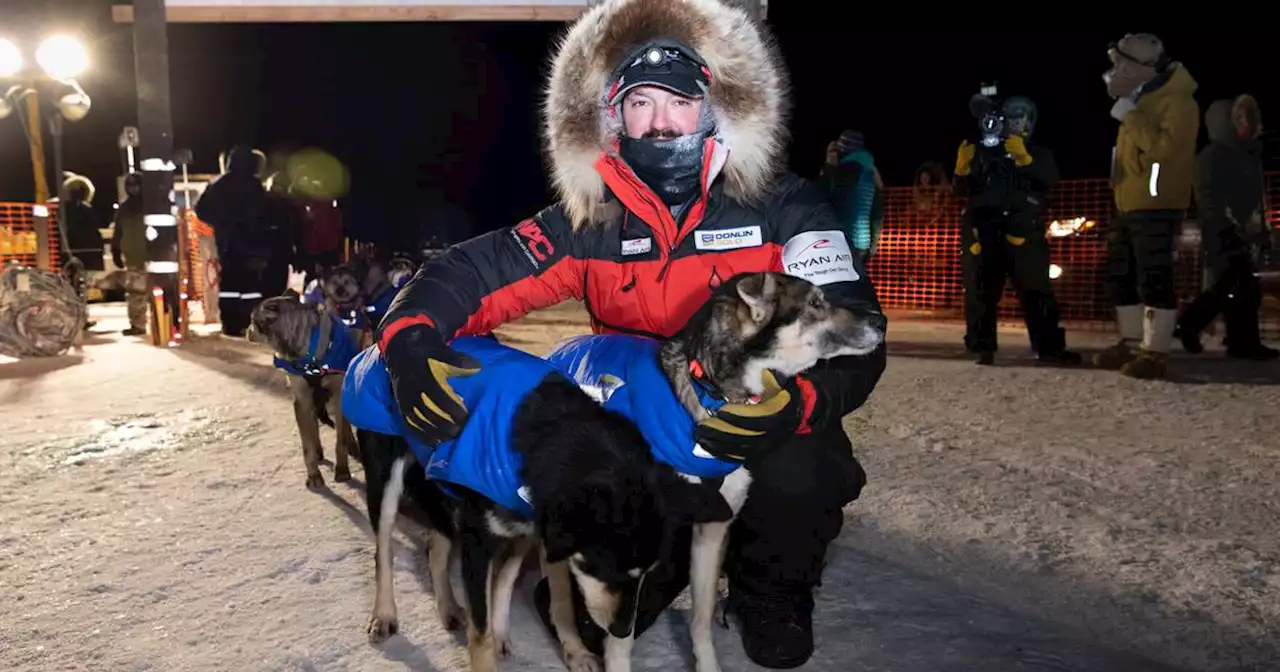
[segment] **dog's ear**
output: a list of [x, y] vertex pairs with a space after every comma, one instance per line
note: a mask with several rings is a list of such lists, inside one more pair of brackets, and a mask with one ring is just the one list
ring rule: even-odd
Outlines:
[[594, 538], [599, 518], [606, 515], [606, 503], [595, 488], [582, 488], [568, 487], [563, 495], [540, 505], [542, 539], [548, 562], [555, 563], [564, 561], [583, 548], [582, 540]]
[[773, 273], [764, 272], [752, 274], [742, 279], [737, 285], [737, 291], [740, 297], [750, 308], [752, 321], [758, 324], [766, 322], [772, 317], [777, 291], [777, 280]]
[[734, 513], [715, 487], [699, 483], [692, 483], [681, 477], [667, 465], [658, 465], [657, 477], [659, 490], [663, 498], [665, 508], [671, 521], [679, 525], [729, 521], [733, 518]]

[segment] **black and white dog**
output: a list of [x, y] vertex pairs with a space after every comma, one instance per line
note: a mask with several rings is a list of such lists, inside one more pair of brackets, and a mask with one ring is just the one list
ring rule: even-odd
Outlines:
[[[356, 428], [367, 484], [368, 517], [377, 537], [375, 602], [367, 630], [376, 641], [396, 633], [398, 626], [392, 583], [391, 536], [400, 497], [406, 493], [424, 508], [432, 525], [429, 566], [440, 617], [446, 628], [457, 629], [466, 619], [472, 671], [496, 671], [499, 657], [509, 653], [509, 609], [513, 588], [526, 553], [538, 544], [560, 622], [572, 623], [571, 581], [576, 581], [594, 620], [611, 633], [606, 669], [629, 670], [631, 638], [638, 595], [646, 574], [664, 558], [676, 530], [720, 507], [722, 518], [731, 515], [715, 491], [693, 487], [668, 466], [657, 462], [639, 430], [626, 418], [606, 410], [543, 359], [506, 347], [489, 338], [460, 338], [450, 345], [482, 362], [479, 374], [450, 380], [471, 414], [459, 437], [434, 448], [417, 444], [399, 416], [377, 348], [369, 348], [354, 361], [343, 391], [344, 411]], [[599, 661], [589, 653], [573, 627], [558, 628], [568, 668], [577, 672], [599, 670]], [[451, 553], [459, 546], [470, 617], [465, 615], [452, 594], [448, 578]]]
[[[740, 274], [723, 283], [677, 335], [663, 343], [623, 336], [583, 336], [559, 345], [548, 357], [605, 405], [636, 422], [661, 463], [672, 465], [689, 482], [716, 501], [721, 509], [694, 522], [690, 583], [693, 605], [691, 631], [698, 672], [719, 672], [711, 631], [724, 546], [729, 526], [746, 501], [751, 479], [750, 470], [732, 462], [718, 460], [691, 441], [693, 424], [712, 416], [714, 409], [726, 403], [747, 404], [779, 394], [779, 382], [811, 368], [821, 360], [844, 355], [864, 355], [876, 349], [884, 338], [876, 313], [857, 314], [830, 304], [818, 286], [803, 279], [777, 273]], [[558, 605], [552, 593], [552, 614], [569, 607]]]

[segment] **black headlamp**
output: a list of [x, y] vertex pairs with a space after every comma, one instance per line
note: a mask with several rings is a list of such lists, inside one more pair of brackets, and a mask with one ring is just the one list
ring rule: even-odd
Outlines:
[[669, 42], [655, 42], [635, 50], [624, 59], [615, 73], [614, 83], [610, 92], [610, 103], [614, 103], [632, 89], [644, 85], [657, 86], [689, 98], [699, 98], [704, 95], [710, 83], [710, 73], [704, 64], [686, 48]]

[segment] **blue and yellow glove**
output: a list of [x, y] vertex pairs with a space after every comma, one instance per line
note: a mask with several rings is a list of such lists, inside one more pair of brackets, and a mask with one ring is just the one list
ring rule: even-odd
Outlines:
[[461, 397], [449, 384], [449, 379], [473, 375], [480, 370], [480, 363], [470, 356], [453, 350], [446, 345], [438, 331], [432, 325], [416, 324], [397, 331], [386, 341], [382, 348], [394, 396], [401, 412], [409, 426], [432, 446], [457, 436], [468, 417], [468, 411]]
[[711, 455], [731, 462], [746, 463], [766, 453], [771, 448], [781, 444], [801, 427], [804, 419], [805, 401], [796, 378], [789, 379], [786, 385], [780, 385], [772, 372], [766, 370], [762, 375], [764, 391], [758, 403], [726, 404], [712, 416], [701, 421], [695, 426], [694, 437], [698, 444]]

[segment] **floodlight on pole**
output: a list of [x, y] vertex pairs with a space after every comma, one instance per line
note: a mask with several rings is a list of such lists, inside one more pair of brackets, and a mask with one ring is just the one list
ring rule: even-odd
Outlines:
[[36, 50], [36, 60], [43, 70], [52, 78], [60, 81], [71, 80], [83, 73], [88, 67], [88, 55], [83, 45], [77, 40], [71, 37], [63, 35], [46, 38]]
[[15, 43], [8, 39], [4, 38], [0, 38], [0, 78], [5, 78], [12, 77], [20, 72], [23, 67], [23, 59], [21, 51]]

